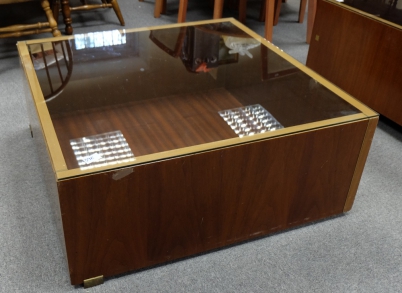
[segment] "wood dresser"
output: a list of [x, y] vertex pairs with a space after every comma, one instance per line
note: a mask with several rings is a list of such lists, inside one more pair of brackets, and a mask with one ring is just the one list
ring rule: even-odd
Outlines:
[[399, 79], [402, 75], [402, 10], [395, 8], [396, 0], [389, 4], [379, 0], [370, 1], [346, 0], [343, 4], [334, 1], [318, 0], [314, 26], [306, 65], [376, 111], [402, 126], [402, 83]]

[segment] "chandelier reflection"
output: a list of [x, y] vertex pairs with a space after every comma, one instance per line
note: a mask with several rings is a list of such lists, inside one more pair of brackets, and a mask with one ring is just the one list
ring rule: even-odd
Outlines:
[[89, 33], [83, 34], [79, 34], [75, 35], [75, 46], [76, 50], [79, 50], [87, 48], [91, 48], [111, 46], [125, 44], [126, 42], [126, 35], [125, 30], [121, 31], [117, 30], [107, 31]]
[[94, 168], [107, 166], [134, 161], [135, 161], [135, 157], [122, 133], [119, 130], [107, 133], [70, 140], [70, 144], [73, 150], [81, 170], [85, 170]]
[[284, 127], [264, 108], [258, 104], [248, 106], [239, 108], [220, 111], [219, 114], [233, 130], [239, 137], [247, 136], [251, 136], [255, 134], [273, 131]]

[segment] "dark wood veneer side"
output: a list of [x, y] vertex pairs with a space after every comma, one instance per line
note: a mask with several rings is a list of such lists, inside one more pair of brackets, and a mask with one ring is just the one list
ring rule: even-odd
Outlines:
[[306, 65], [376, 111], [402, 126], [402, 84], [400, 80], [402, 73], [402, 56], [401, 52], [402, 42], [402, 30], [368, 17], [339, 5], [322, 0], [318, 0], [315, 22]]
[[78, 284], [89, 278], [100, 275], [109, 276], [157, 264], [203, 252], [342, 213], [351, 183], [368, 124], [368, 119], [355, 122], [211, 151], [156, 162], [133, 167], [133, 172], [120, 180], [114, 180], [113, 176], [118, 170], [59, 181], [58, 188], [72, 285]]

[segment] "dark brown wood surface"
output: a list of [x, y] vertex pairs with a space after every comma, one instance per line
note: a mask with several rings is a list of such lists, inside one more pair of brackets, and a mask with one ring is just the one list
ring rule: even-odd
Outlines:
[[170, 261], [243, 241], [342, 213], [368, 124], [368, 119], [252, 143], [136, 166], [132, 169], [132, 173], [118, 180], [114, 171], [64, 180], [58, 183], [60, 202], [71, 280], [72, 284], [78, 284], [89, 278], [101, 275], [109, 276]]
[[402, 126], [402, 84], [400, 80], [402, 73], [402, 31], [396, 28], [357, 13], [335, 4], [322, 0], [318, 0], [317, 9], [313, 32], [306, 65], [321, 75], [361, 101], [376, 111]]
[[79, 111], [53, 117], [53, 122], [67, 165], [68, 169], [79, 168], [78, 164], [70, 144], [70, 140], [114, 131], [120, 130], [126, 139], [135, 157], [226, 139], [236, 137], [235, 133], [219, 115], [218, 111], [241, 107], [241, 103], [225, 89], [217, 89], [198, 93], [172, 96], [129, 103], [121, 105], [105, 107], [91, 110]]

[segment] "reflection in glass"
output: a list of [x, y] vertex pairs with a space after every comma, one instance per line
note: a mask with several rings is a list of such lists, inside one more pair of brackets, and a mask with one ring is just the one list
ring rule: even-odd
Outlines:
[[42, 82], [41, 87], [45, 100], [48, 102], [58, 96], [65, 88], [71, 77], [73, 66], [72, 52], [69, 41], [65, 40], [66, 41], [50, 42], [39, 44], [34, 44], [29, 46], [31, 58], [39, 78], [40, 77], [45, 75], [47, 83]]
[[120, 45], [126, 43], [126, 34], [124, 29], [122, 33], [118, 30], [112, 30], [114, 31], [92, 32], [94, 33], [79, 34], [75, 35], [75, 46], [76, 50], [79, 50], [87, 48], [103, 47], [107, 46]]
[[108, 166], [120, 163], [135, 161], [134, 155], [120, 130], [107, 133], [74, 139], [70, 140], [70, 144], [73, 150], [81, 170], [85, 170], [97, 167]]
[[208, 72], [224, 64], [237, 63], [240, 55], [251, 58], [254, 56], [248, 51], [254, 48], [260, 46], [260, 43], [242, 31], [235, 27], [226, 23], [208, 24], [197, 26], [184, 27], [172, 29], [171, 36], [163, 30], [155, 30], [150, 32], [150, 39], [161, 49], [172, 56], [180, 58], [188, 71], [194, 73]]
[[279, 129], [284, 127], [264, 108], [261, 105], [257, 104], [239, 108], [231, 109], [218, 112], [220, 115], [239, 137], [247, 136], [251, 136], [258, 133], [262, 133]]

